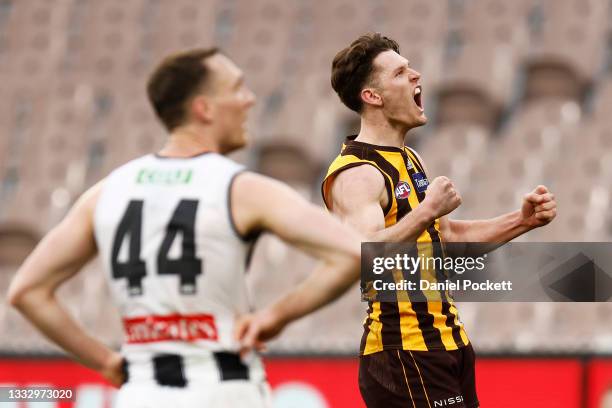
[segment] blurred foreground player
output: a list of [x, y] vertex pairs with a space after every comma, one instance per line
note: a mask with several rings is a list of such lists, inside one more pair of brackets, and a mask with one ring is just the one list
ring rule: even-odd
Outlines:
[[[400, 53], [396, 42], [379, 34], [363, 35], [337, 54], [332, 65], [332, 86], [344, 104], [362, 116], [360, 134], [346, 138], [340, 154], [330, 166], [322, 187], [323, 196], [327, 207], [345, 221], [365, 233], [369, 241], [402, 242], [417, 242], [418, 256], [442, 256], [440, 246], [431, 244], [437, 242], [488, 242], [487, 251], [534, 228], [548, 224], [556, 216], [556, 204], [553, 196], [543, 185], [526, 195], [519, 210], [488, 220], [464, 221], [451, 220], [446, 216], [461, 204], [461, 199], [448, 177], [438, 177], [429, 182], [423, 162], [415, 151], [403, 144], [408, 130], [426, 124], [420, 75]], [[434, 300], [426, 298], [422, 292], [412, 291], [406, 295], [410, 301], [388, 302], [370, 302], [360, 349], [359, 385], [364, 400], [369, 408], [427, 408], [449, 406], [459, 408], [479, 406], [475, 388], [474, 353], [452, 300], [446, 292], [440, 291]], [[303, 304], [308, 304], [308, 293], [299, 290], [240, 324], [246, 346], [257, 340], [264, 340], [288, 323], [285, 311], [292, 299], [300, 298]], [[418, 271], [434, 281], [439, 271]]]
[[[309, 203], [283, 184], [245, 170], [223, 155], [246, 144], [245, 121], [256, 98], [246, 86], [240, 69], [215, 49], [195, 50], [167, 57], [149, 79], [147, 95], [170, 136], [161, 151], [136, 159], [120, 167], [82, 196], [63, 221], [44, 238], [18, 272], [10, 288], [10, 301], [43, 333], [85, 365], [101, 372], [111, 383], [120, 387], [116, 407], [269, 407], [269, 393], [261, 360], [256, 355], [243, 363], [233, 333], [236, 317], [249, 311], [244, 275], [252, 239], [259, 231], [266, 230], [321, 259], [319, 295], [333, 298], [357, 278], [360, 238], [357, 233]], [[84, 332], [55, 298], [56, 289], [99, 252], [115, 300], [119, 306], [126, 334], [121, 355]], [[313, 311], [297, 305], [295, 311], [301, 315]], [[306, 307], [320, 307], [315, 300]]]

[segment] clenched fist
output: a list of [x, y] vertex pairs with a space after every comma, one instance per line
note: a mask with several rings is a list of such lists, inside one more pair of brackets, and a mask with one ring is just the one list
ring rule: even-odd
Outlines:
[[524, 224], [532, 228], [541, 227], [551, 222], [556, 216], [557, 207], [554, 194], [550, 193], [546, 187], [540, 184], [536, 189], [524, 196], [521, 212]]
[[446, 176], [435, 177], [426, 190], [426, 197], [422, 204], [429, 206], [436, 218], [443, 216], [453, 211], [460, 205], [462, 201], [461, 197], [450, 180]]

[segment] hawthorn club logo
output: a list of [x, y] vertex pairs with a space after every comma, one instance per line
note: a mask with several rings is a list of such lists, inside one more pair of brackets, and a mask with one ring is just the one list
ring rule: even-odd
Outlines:
[[400, 181], [397, 185], [395, 189], [395, 195], [397, 199], [407, 199], [409, 196], [411, 189], [409, 183], [408, 183], [404, 181]]

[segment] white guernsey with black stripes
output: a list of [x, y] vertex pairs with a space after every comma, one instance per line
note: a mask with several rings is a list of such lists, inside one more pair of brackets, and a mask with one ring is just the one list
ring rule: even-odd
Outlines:
[[245, 270], [252, 243], [238, 234], [233, 225], [230, 208], [230, 189], [233, 178], [243, 170], [242, 166], [216, 153], [206, 153], [190, 158], [172, 158], [148, 155], [132, 161], [112, 172], [105, 181], [95, 212], [95, 235], [101, 259], [105, 268], [113, 297], [119, 307], [123, 320], [125, 339], [121, 352], [126, 356], [128, 381], [122, 389], [145, 386], [189, 388], [214, 383], [219, 385], [229, 380], [241, 380], [258, 388], [265, 388], [264, 370], [259, 358], [254, 358], [246, 365], [237, 354], [238, 346], [232, 335], [236, 316], [250, 311], [245, 278]]

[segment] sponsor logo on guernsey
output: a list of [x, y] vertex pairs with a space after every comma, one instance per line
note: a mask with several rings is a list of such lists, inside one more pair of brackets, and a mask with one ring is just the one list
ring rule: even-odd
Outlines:
[[407, 199], [409, 196], [411, 189], [410, 184], [404, 181], [400, 181], [397, 185], [395, 189], [395, 195], [397, 199]]
[[419, 193], [422, 193], [426, 191], [429, 184], [428, 180], [424, 174], [420, 172], [416, 172], [418, 173], [415, 173], [411, 176], [414, 183], [414, 185], [416, 189]]
[[155, 315], [125, 318], [123, 320], [127, 343], [132, 344], [137, 344], [166, 341], [179, 341], [190, 342], [200, 340], [205, 340], [218, 341], [218, 331], [216, 325], [214, 316], [207, 314], [197, 314], [187, 315], [173, 314], [163, 316]]
[[191, 182], [193, 173], [192, 169], [188, 168], [162, 169], [150, 168], [143, 168], [137, 173], [136, 184], [152, 184], [169, 186], [183, 184], [188, 184]]

